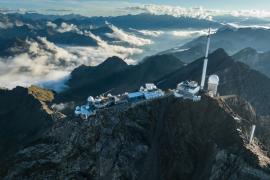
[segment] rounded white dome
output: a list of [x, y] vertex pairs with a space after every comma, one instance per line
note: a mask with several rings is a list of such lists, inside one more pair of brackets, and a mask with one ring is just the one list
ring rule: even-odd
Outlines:
[[93, 97], [91, 96], [89, 96], [87, 100], [89, 101], [87, 102], [94, 102], [95, 101]]
[[208, 79], [208, 83], [210, 84], [214, 84], [218, 85], [219, 83], [219, 77], [216, 75], [210, 75]]

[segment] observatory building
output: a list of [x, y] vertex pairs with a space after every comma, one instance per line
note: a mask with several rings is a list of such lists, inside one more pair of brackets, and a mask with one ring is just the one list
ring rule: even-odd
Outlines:
[[151, 83], [147, 83], [146, 82], [145, 87], [141, 87], [140, 90], [140, 92], [144, 94], [144, 98], [147, 100], [158, 98], [164, 96], [165, 94], [162, 90], [158, 89], [155, 84]]
[[210, 75], [208, 79], [208, 92], [209, 96], [214, 97], [218, 96], [217, 95], [217, 93], [219, 82], [219, 78], [218, 76], [214, 74], [215, 75]]
[[146, 82], [145, 87], [141, 86], [138, 92], [127, 93], [128, 101], [131, 102], [142, 100], [149, 100], [158, 98], [164, 96], [165, 94], [161, 89], [157, 88], [155, 84], [151, 83], [147, 83]]
[[84, 119], [88, 119], [88, 117], [94, 115], [95, 113], [96, 112], [92, 109], [91, 108], [91, 107], [87, 105], [82, 105], [84, 106], [77, 106], [75, 110], [75, 114], [76, 116], [80, 116]]
[[198, 91], [199, 93], [200, 87], [197, 82], [193, 81], [186, 81], [179, 83], [177, 86], [176, 90], [174, 92], [174, 96], [178, 98], [182, 97], [182, 98], [186, 99], [190, 99], [194, 101], [199, 101], [201, 100], [201, 96], [197, 96]]
[[96, 96], [95, 98], [91, 96], [88, 97], [86, 105], [78, 106], [76, 108], [74, 112], [76, 116], [80, 116], [84, 119], [89, 119], [87, 118], [96, 114], [96, 110], [103, 109], [116, 105], [128, 103], [130, 102], [131, 103], [140, 101], [156, 99], [156, 98], [163, 97], [165, 94], [161, 89], [157, 88], [155, 84], [151, 83], [148, 83], [144, 85], [146, 86], [140, 88], [139, 91], [130, 93], [125, 93], [121, 95], [120, 94], [115, 96], [111, 95], [112, 94], [102, 95]]

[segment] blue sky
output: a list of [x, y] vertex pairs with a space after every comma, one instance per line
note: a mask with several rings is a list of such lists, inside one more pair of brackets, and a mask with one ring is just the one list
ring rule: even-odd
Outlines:
[[270, 0], [256, 0], [258, 1], [250, 0], [188, 0], [97, 0], [99, 1], [91, 0], [0, 0], [0, 7], [10, 9], [17, 9], [34, 10], [38, 11], [45, 12], [52, 9], [65, 9], [72, 10], [72, 12], [90, 16], [93, 15], [102, 15], [106, 16], [109, 15], [113, 15], [124, 14], [123, 8], [127, 6], [134, 6], [144, 4], [151, 4], [168, 5], [186, 7], [197, 7], [201, 6], [208, 9], [231, 10], [243, 10], [250, 9], [265, 10], [270, 11]]

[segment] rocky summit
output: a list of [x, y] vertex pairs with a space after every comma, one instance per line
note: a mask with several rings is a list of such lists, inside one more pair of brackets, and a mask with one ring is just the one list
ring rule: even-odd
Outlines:
[[[17, 153], [3, 179], [56, 179], [100, 179], [104, 180], [123, 179], [172, 180], [177, 179], [206, 180], [241, 180], [270, 179], [269, 159], [266, 147], [260, 145], [261, 139], [258, 133], [252, 144], [248, 144], [248, 136], [251, 126], [254, 122], [259, 121], [251, 105], [243, 99], [236, 96], [230, 96], [215, 98], [203, 96], [201, 101], [197, 102], [175, 98], [171, 95], [162, 98], [130, 105], [121, 105], [100, 111], [88, 120], [83, 120], [75, 117], [71, 117], [57, 121], [48, 133], [44, 134], [42, 138], [21, 150]], [[265, 125], [262, 129], [267, 130]]]

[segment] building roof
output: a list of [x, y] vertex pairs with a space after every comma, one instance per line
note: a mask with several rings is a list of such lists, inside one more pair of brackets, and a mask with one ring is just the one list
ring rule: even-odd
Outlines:
[[128, 93], [127, 97], [128, 95], [128, 98], [134, 98], [143, 96], [145, 95], [141, 92], [131, 92], [133, 93]]

